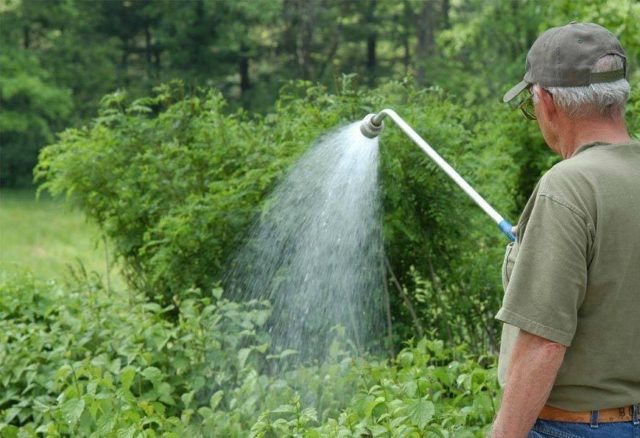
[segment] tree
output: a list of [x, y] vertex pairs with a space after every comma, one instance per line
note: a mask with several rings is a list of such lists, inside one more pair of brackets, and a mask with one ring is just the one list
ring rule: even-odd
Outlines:
[[72, 110], [72, 102], [70, 90], [52, 84], [46, 71], [42, 69], [37, 59], [29, 53], [22, 50], [10, 49], [8, 43], [0, 54], [0, 125], [0, 186], [30, 185], [32, 179], [31, 170], [36, 163], [39, 149], [45, 144], [54, 140], [53, 134]]

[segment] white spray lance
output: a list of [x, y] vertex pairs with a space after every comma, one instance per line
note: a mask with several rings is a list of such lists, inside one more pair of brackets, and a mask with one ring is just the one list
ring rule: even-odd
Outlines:
[[383, 109], [381, 112], [369, 114], [364, 118], [360, 127], [362, 134], [369, 138], [374, 138], [381, 134], [384, 127], [383, 118], [388, 117], [395, 122], [406, 135], [415, 142], [454, 182], [486, 213], [496, 222], [499, 228], [511, 241], [515, 241], [516, 238], [512, 231], [513, 226], [510, 222], [506, 220], [483, 198], [423, 139], [392, 109]]

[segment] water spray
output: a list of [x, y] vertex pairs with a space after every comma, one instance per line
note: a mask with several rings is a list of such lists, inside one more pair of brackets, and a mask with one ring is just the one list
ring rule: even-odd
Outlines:
[[419, 147], [489, 216], [496, 222], [499, 228], [511, 241], [515, 241], [516, 238], [512, 231], [513, 226], [510, 222], [506, 220], [480, 195], [423, 139], [392, 109], [384, 109], [377, 113], [368, 114], [363, 120], [360, 126], [360, 131], [365, 137], [374, 138], [380, 135], [384, 127], [383, 119], [388, 117]]

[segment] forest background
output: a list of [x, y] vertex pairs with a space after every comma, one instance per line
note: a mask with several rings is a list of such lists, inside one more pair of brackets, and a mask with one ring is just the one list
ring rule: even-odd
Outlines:
[[[34, 171], [43, 189], [66, 198], [97, 226], [99, 238], [108, 241], [126, 284], [120, 291], [112, 285], [108, 274], [74, 270], [74, 276], [51, 279], [2, 267], [0, 307], [0, 433], [149, 436], [156, 434], [227, 436], [301, 434], [307, 436], [433, 434], [437, 436], [481, 436], [491, 420], [499, 394], [493, 369], [500, 328], [493, 318], [501, 300], [500, 264], [504, 243], [494, 226], [398, 130], [390, 129], [381, 137], [381, 171], [387, 285], [391, 298], [384, 344], [389, 360], [356, 358], [347, 343], [337, 341], [333, 362], [292, 369], [287, 378], [270, 375], [274, 362], [288, 363], [282, 352], [272, 352], [264, 329], [269, 303], [234, 303], [218, 288], [227, 263], [271, 189], [318, 135], [384, 107], [394, 107], [504, 215], [515, 220], [539, 176], [557, 160], [546, 147], [535, 125], [499, 102], [503, 93], [523, 76], [526, 51], [542, 30], [574, 20], [597, 22], [617, 34], [627, 51], [633, 93], [627, 111], [628, 128], [637, 139], [640, 134], [640, 71], [640, 4], [631, 0], [592, 1], [458, 0], [108, 0], [1, 0], [0, 11], [0, 188], [33, 188]], [[313, 398], [300, 388], [315, 387]]]

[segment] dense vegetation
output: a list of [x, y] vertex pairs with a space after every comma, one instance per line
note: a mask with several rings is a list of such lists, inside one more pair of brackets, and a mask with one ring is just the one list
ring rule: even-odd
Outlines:
[[354, 357], [337, 332], [331, 355], [324, 364], [299, 368], [275, 375], [264, 372], [273, 364], [286, 365], [286, 357], [269, 355], [266, 335], [259, 330], [270, 312], [267, 303], [233, 303], [221, 298], [221, 291], [184, 290], [177, 321], [170, 322], [163, 316], [168, 310], [136, 294], [108, 293], [95, 278], [80, 276], [64, 285], [56, 282], [44, 283], [25, 273], [0, 274], [0, 361], [2, 368], [0, 383], [0, 435], [4, 437], [56, 436], [171, 437], [390, 436], [482, 436], [495, 411], [497, 386], [494, 370], [477, 363], [463, 348], [447, 349], [438, 341], [422, 340], [402, 350], [393, 363], [379, 359]]
[[[78, 354], [88, 363], [112, 368], [100, 400], [116, 397], [117, 403], [84, 412], [102, 388], [88, 386], [92, 379], [103, 380], [105, 371], [80, 368], [83, 378], [72, 378], [68, 356], [59, 364], [68, 380], [69, 406], [61, 385], [50, 390], [47, 401], [62, 393], [51, 407], [51, 417], [38, 417], [33, 425], [68, 431], [69, 414], [81, 434], [102, 430], [103, 421], [116, 430], [155, 432], [233, 436], [252, 430], [256, 436], [303, 434], [307, 436], [400, 435], [432, 432], [436, 436], [482, 436], [495, 411], [497, 391], [491, 360], [482, 357], [496, 349], [497, 329], [493, 316], [501, 297], [498, 263], [503, 242], [491, 222], [457, 191], [424, 155], [409, 147], [403, 134], [389, 128], [382, 141], [382, 160], [385, 248], [389, 261], [389, 287], [399, 286], [393, 295], [394, 348], [403, 345], [399, 340], [429, 336], [396, 355], [392, 363], [352, 357], [347, 342], [335, 341], [335, 355], [328, 362], [290, 370], [286, 376], [271, 374], [269, 370], [286, 368], [288, 361], [270, 351], [268, 335], [260, 328], [268, 316], [268, 303], [235, 303], [224, 299], [222, 289], [211, 289], [219, 281], [226, 260], [261, 207], [260, 202], [285, 169], [315, 136], [383, 104], [401, 108], [408, 121], [427, 130], [441, 152], [503, 211], [514, 212], [523, 157], [506, 154], [514, 140], [543, 148], [517, 114], [495, 106], [504, 121], [492, 129], [490, 143], [483, 130], [482, 115], [472, 114], [437, 89], [420, 90], [406, 83], [390, 83], [371, 92], [354, 89], [346, 76], [339, 95], [303, 83], [285, 88], [273, 114], [255, 118], [242, 111], [225, 114], [223, 96], [208, 91], [186, 96], [180, 82], [162, 86], [149, 98], [130, 100], [122, 93], [106, 96], [98, 118], [88, 127], [64, 131], [59, 142], [44, 149], [37, 172], [47, 190], [64, 195], [98, 223], [112, 241], [130, 284], [130, 296], [116, 298], [117, 306], [100, 313], [106, 321], [85, 314], [96, 327], [44, 325], [76, 339], [77, 328], [93, 349]], [[11, 416], [12, 422], [32, 427], [28, 407], [23, 418]], [[106, 294], [93, 282], [91, 300], [103, 300]], [[131, 342], [139, 346], [140, 363], [127, 345]], [[56, 289], [60, 295], [74, 294], [74, 288]], [[69, 313], [68, 303], [54, 315]], [[123, 333], [109, 333], [110, 324]], [[90, 332], [108, 330], [104, 337]], [[142, 382], [136, 387], [131, 383], [135, 377]], [[10, 385], [25, 385], [9, 378]], [[124, 389], [116, 383], [124, 377]]]
[[[334, 93], [339, 92], [338, 80], [343, 73], [357, 73], [360, 85], [370, 87], [405, 78], [419, 86], [439, 86], [467, 106], [478, 108], [497, 100], [508, 86], [521, 77], [527, 49], [541, 30], [573, 20], [596, 21], [618, 34], [629, 55], [632, 72], [639, 61], [640, 6], [633, 0], [593, 0], [578, 2], [571, 0], [428, 0], [245, 0], [120, 0], [98, 1], [72, 0], [4, 0], [0, 6], [0, 122], [1, 150], [0, 185], [29, 184], [38, 149], [53, 140], [53, 135], [68, 126], [86, 124], [96, 113], [103, 95], [125, 88], [134, 98], [148, 95], [156, 85], [180, 78], [189, 87], [212, 87], [223, 93], [231, 110], [242, 107], [253, 112], [269, 113], [284, 83], [300, 79], [322, 84]], [[533, 168], [531, 178], [538, 177]]]
[[630, 131], [640, 135], [640, 74], [637, 70], [640, 4], [630, 1], [593, 2], [377, 1], [114, 1], [106, 2], [14, 0], [0, 6], [0, 84], [1, 186], [29, 182], [38, 151], [41, 155], [35, 171], [41, 189], [65, 197], [97, 225], [108, 240], [128, 285], [114, 288], [98, 275], [77, 268], [71, 276], [44, 279], [19, 270], [0, 270], [0, 436], [404, 436], [462, 437], [484, 436], [500, 400], [493, 366], [499, 327], [493, 318], [502, 297], [499, 268], [504, 240], [495, 227], [399, 130], [389, 127], [381, 138], [381, 170], [387, 286], [391, 293], [389, 355], [358, 357], [339, 327], [334, 328], [332, 353], [326, 362], [293, 367], [287, 353], [275, 354], [264, 326], [271, 310], [268, 302], [236, 302], [223, 291], [222, 280], [229, 257], [243, 240], [248, 226], [264, 207], [262, 201], [300, 154], [321, 134], [384, 107], [393, 107], [504, 215], [515, 220], [536, 179], [556, 159], [546, 150], [536, 126], [497, 102], [504, 88], [521, 76], [525, 51], [541, 29], [575, 19], [596, 21], [618, 33], [629, 54], [633, 95], [628, 110]]
[[[225, 263], [242, 238], [248, 224], [261, 209], [261, 200], [284, 170], [315, 137], [338, 124], [361, 117], [369, 109], [388, 104], [399, 107], [410, 122], [423, 127], [435, 144], [442, 144], [441, 153], [473, 180], [488, 182], [483, 191], [504, 211], [515, 210], [507, 188], [516, 186], [517, 164], [501, 150], [513, 136], [510, 123], [503, 124], [505, 131], [490, 144], [481, 145], [465, 123], [466, 112], [437, 90], [419, 91], [408, 85], [393, 83], [372, 92], [357, 92], [346, 81], [340, 96], [329, 95], [321, 88], [292, 88], [278, 101], [277, 112], [262, 118], [248, 117], [246, 113], [223, 114], [224, 99], [214, 92], [182, 99], [181, 84], [160, 88], [155, 96], [126, 103], [122, 93], [105, 98], [101, 115], [90, 128], [64, 131], [60, 142], [44, 149], [37, 173], [54, 194], [65, 193], [104, 229], [115, 245], [116, 254], [123, 259], [130, 284], [164, 307], [176, 302], [185, 288], [207, 289], [220, 279]], [[404, 293], [394, 294], [398, 325], [395, 332], [400, 340], [410, 337], [412, 332], [430, 332], [453, 343], [471, 339], [478, 352], [485, 351], [495, 339], [496, 326], [491, 316], [499, 301], [499, 271], [483, 269], [500, 257], [501, 241], [492, 224], [465, 199], [422, 153], [409, 146], [401, 133], [390, 130], [383, 140], [383, 167], [385, 248], [394, 271], [403, 284], [416, 282], [411, 298]], [[504, 157], [489, 168], [479, 169], [468, 151], [483, 148], [482, 156]], [[411, 323], [401, 313], [414, 310], [416, 316]], [[519, 123], [517, 114], [504, 114]], [[406, 308], [407, 301], [422, 303]], [[523, 143], [533, 141], [523, 136]], [[484, 172], [476, 179], [474, 172]]]

